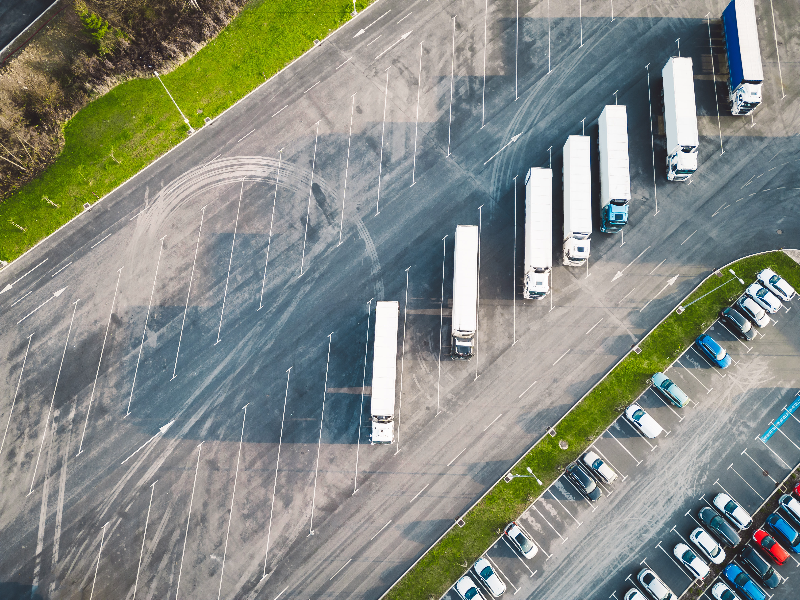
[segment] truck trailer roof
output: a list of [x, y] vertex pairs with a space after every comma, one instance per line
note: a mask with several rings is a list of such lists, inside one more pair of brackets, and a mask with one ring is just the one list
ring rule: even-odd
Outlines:
[[478, 279], [477, 266], [478, 240], [478, 227], [473, 225], [457, 225], [455, 239], [454, 275], [452, 326], [453, 332], [475, 333], [477, 320], [477, 293]]
[[626, 106], [622, 105], [607, 105], [602, 112], [599, 119], [599, 142], [601, 185], [601, 199], [604, 205], [611, 200], [627, 200], [631, 199]]
[[564, 231], [565, 238], [575, 233], [591, 234], [592, 230], [591, 199], [591, 181], [590, 138], [586, 136], [570, 135], [563, 147], [564, 173], [563, 172], [565, 226]]
[[398, 331], [399, 303], [395, 301], [378, 301], [376, 305], [373, 370], [371, 397], [371, 415], [376, 416], [390, 416], [394, 415], [396, 381], [397, 335]]
[[525, 225], [525, 272], [534, 269], [552, 268], [552, 170], [543, 168], [532, 168], [529, 172], [528, 180], [526, 186]]
[[687, 147], [697, 147], [699, 143], [697, 122], [692, 59], [688, 57], [671, 57], [662, 70], [664, 93], [665, 123], [667, 140], [667, 154], [673, 153], [677, 145]]
[[723, 12], [722, 19], [727, 48], [730, 73], [731, 84], [734, 89], [743, 81], [749, 83], [763, 83], [763, 71], [758, 36], [754, 4], [754, 0], [732, 0]]

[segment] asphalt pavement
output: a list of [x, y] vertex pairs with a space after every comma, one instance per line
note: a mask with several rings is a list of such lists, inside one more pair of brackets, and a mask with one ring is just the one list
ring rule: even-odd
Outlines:
[[[0, 560], [0, 576], [6, 597], [214, 597], [378, 597], [551, 425], [692, 288], [714, 269], [745, 254], [793, 245], [800, 231], [797, 209], [797, 29], [794, 3], [774, 2], [781, 63], [779, 70], [769, 5], [758, 4], [759, 30], [765, 74], [764, 103], [753, 120], [717, 115], [708, 38], [719, 74], [719, 29], [702, 18], [723, 8], [686, 1], [658, 7], [642, 2], [614, 3], [614, 21], [605, 2], [582, 2], [580, 19], [571, 7], [521, 3], [517, 20], [516, 3], [409, 3], [381, 0], [233, 108], [3, 271], [0, 400], [2, 494], [0, 520], [6, 549]], [[633, 201], [625, 237], [601, 235], [597, 216], [588, 270], [560, 267], [561, 148], [568, 135], [586, 131], [596, 149], [597, 119], [604, 105], [616, 101], [628, 107]], [[699, 169], [689, 184], [667, 184], [662, 124], [648, 100], [661, 66], [678, 48], [694, 60], [701, 140]], [[521, 300], [524, 172], [551, 162], [554, 170], [554, 293], [541, 302]], [[380, 447], [367, 444], [372, 324], [375, 300], [402, 303], [395, 445]], [[467, 363], [448, 360], [453, 236], [457, 224], [481, 224], [481, 263], [478, 355]]]

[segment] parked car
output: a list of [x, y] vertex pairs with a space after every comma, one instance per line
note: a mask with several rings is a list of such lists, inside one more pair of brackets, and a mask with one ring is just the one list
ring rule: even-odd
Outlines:
[[753, 538], [756, 543], [776, 564], [783, 565], [789, 557], [788, 553], [763, 529], [759, 529], [754, 532]]
[[762, 328], [769, 324], [770, 320], [765, 310], [748, 296], [742, 296], [735, 304], [736, 308], [754, 324], [758, 327]]
[[723, 577], [731, 584], [734, 590], [747, 600], [766, 600], [767, 596], [741, 567], [734, 563], [730, 563], [722, 572]]
[[689, 402], [689, 398], [687, 394], [680, 389], [674, 382], [667, 378], [665, 374], [658, 372], [651, 377], [651, 382], [655, 389], [659, 392], [675, 405], [682, 408]]
[[746, 545], [742, 550], [740, 556], [743, 563], [752, 569], [765, 585], [770, 589], [774, 589], [779, 585], [781, 581], [775, 570], [753, 547]]
[[780, 507], [783, 509], [785, 513], [796, 525], [800, 526], [800, 503], [789, 494], [785, 494], [780, 497], [779, 502]]
[[720, 313], [720, 321], [737, 336], [749, 341], [755, 337], [755, 331], [751, 322], [733, 307], [724, 308]]
[[800, 533], [796, 530], [784, 519], [778, 513], [773, 513], [766, 518], [764, 526], [767, 530], [783, 547], [796, 554], [800, 554]]
[[[796, 495], [800, 496], [800, 483], [799, 483], [795, 486], [794, 491]], [[800, 393], [797, 394], [800, 395]]]
[[625, 594], [623, 600], [646, 600], [645, 596], [636, 588], [630, 588]]
[[674, 548], [673, 553], [676, 558], [694, 575], [696, 579], [704, 580], [710, 571], [708, 565], [701, 559], [684, 543], [678, 543]]
[[752, 523], [752, 519], [748, 512], [744, 509], [726, 493], [719, 493], [713, 498], [713, 503], [740, 531], [749, 527]]
[[655, 438], [664, 430], [639, 404], [633, 403], [625, 410], [625, 415], [635, 428], [648, 438]]
[[699, 520], [723, 543], [731, 547], [737, 546], [741, 540], [736, 531], [715, 511], [709, 507], [703, 507], [698, 513]]
[[583, 455], [582, 460], [585, 466], [589, 468], [590, 472], [604, 483], [611, 484], [617, 479], [617, 473], [610, 467], [593, 451], [588, 451]]
[[757, 274], [757, 279], [762, 285], [768, 289], [782, 301], [790, 301], [795, 297], [795, 289], [782, 278], [769, 268], [766, 268]]
[[745, 294], [750, 297], [765, 310], [771, 314], [778, 312], [783, 306], [780, 300], [768, 289], [757, 282], [752, 284], [745, 290]]
[[523, 556], [527, 559], [533, 558], [538, 553], [538, 547], [525, 533], [516, 522], [512, 522], [505, 528], [505, 535]]
[[724, 562], [726, 555], [724, 550], [720, 544], [707, 532], [702, 527], [698, 527], [692, 531], [689, 537], [690, 541], [710, 560], [715, 564], [721, 564]]
[[712, 585], [711, 592], [712, 595], [715, 600], [740, 600], [732, 590], [724, 582], [720, 581]]
[[583, 495], [590, 501], [595, 501], [600, 498], [602, 492], [595, 482], [578, 463], [571, 463], [566, 469], [566, 474], [568, 478]]
[[649, 594], [656, 600], [675, 600], [676, 596], [652, 570], [645, 568], [638, 573], [637, 578], [640, 583]]
[[485, 600], [484, 596], [480, 592], [475, 583], [469, 575], [465, 575], [457, 581], [455, 588], [458, 595], [465, 600]]
[[726, 350], [709, 335], [702, 334], [696, 338], [696, 344], [700, 351], [704, 355], [712, 361], [719, 367], [724, 369], [730, 365], [732, 361]]
[[473, 570], [478, 578], [481, 580], [492, 596], [496, 598], [502, 596], [506, 590], [506, 586], [494, 571], [489, 561], [485, 558], [481, 557], [473, 564]]

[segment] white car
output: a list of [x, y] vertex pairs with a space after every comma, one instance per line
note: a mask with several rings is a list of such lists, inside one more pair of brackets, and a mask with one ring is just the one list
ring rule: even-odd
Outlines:
[[760, 328], [764, 327], [769, 324], [770, 320], [764, 309], [751, 298], [748, 296], [742, 296], [736, 303], [736, 305], [750, 321]]
[[481, 593], [474, 582], [468, 574], [458, 580], [455, 587], [456, 591], [461, 598], [465, 600], [485, 600], [484, 596]]
[[473, 566], [473, 570], [478, 577], [484, 584], [492, 596], [496, 598], [504, 594], [506, 590], [506, 586], [494, 571], [487, 559], [482, 557], [475, 562]]
[[624, 596], [624, 600], [646, 600], [643, 594], [636, 589], [631, 587]]
[[533, 558], [538, 553], [538, 547], [515, 522], [511, 522], [505, 529], [505, 534], [507, 537], [520, 553], [527, 559]]
[[746, 289], [745, 294], [750, 297], [770, 314], [774, 314], [783, 307], [782, 302], [771, 291], [757, 282], [752, 284]]
[[738, 596], [724, 583], [720, 581], [720, 582], [715, 583], [711, 590], [711, 593], [715, 600], [740, 600]]
[[652, 570], [646, 568], [638, 573], [637, 578], [640, 583], [651, 596], [656, 600], [675, 600], [676, 596]]
[[726, 557], [725, 551], [717, 541], [707, 532], [701, 527], [697, 527], [689, 536], [690, 541], [710, 560], [717, 565], [722, 564]]
[[588, 451], [582, 458], [583, 463], [588, 467], [591, 473], [599, 478], [604, 483], [611, 484], [616, 480], [617, 476], [616, 472], [610, 467], [593, 451]]
[[795, 289], [768, 267], [757, 274], [757, 280], [774, 294], [781, 300], [785, 302], [790, 301], [795, 297]]
[[752, 524], [752, 519], [748, 512], [744, 509], [726, 493], [719, 493], [713, 498], [713, 503], [740, 531], [746, 529]]
[[698, 579], [702, 580], [706, 578], [710, 571], [708, 565], [701, 559], [684, 543], [677, 543], [673, 552], [676, 558]]
[[634, 426], [638, 430], [644, 435], [649, 438], [656, 438], [663, 430], [661, 426], [641, 407], [635, 403], [629, 406], [625, 412], [626, 417]]

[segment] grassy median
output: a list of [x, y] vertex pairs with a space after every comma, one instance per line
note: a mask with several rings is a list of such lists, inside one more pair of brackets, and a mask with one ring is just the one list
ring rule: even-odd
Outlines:
[[[548, 436], [533, 448], [514, 469], [514, 473], [525, 474], [527, 466], [542, 480], [543, 486], [537, 486], [532, 478], [517, 478], [508, 483], [501, 481], [464, 517], [465, 527], [453, 527], [386, 596], [393, 600], [427, 600], [441, 596], [456, 580], [494, 541], [508, 523], [518, 517], [548, 485], [561, 475], [565, 466], [578, 457], [595, 438], [620, 416], [624, 408], [643, 392], [651, 375], [667, 367], [713, 322], [719, 311], [741, 294], [745, 288], [727, 269], [732, 268], [747, 284], [754, 282], [756, 273], [769, 266], [800, 291], [800, 266], [783, 252], [777, 251], [743, 259], [707, 279], [681, 306], [694, 302], [679, 315], [674, 312], [640, 344], [641, 354], [632, 353], [621, 361], [604, 379], [587, 394], [556, 428], [556, 437]], [[561, 439], [568, 443], [568, 450], [561, 450], [558, 444]]]
[[[60, 156], [45, 172], [0, 204], [0, 260], [11, 261], [81, 212], [84, 202], [93, 203], [184, 139], [188, 129], [156, 78], [126, 81], [89, 104], [64, 125], [65, 146]], [[351, 18], [353, 0], [256, 0], [243, 9], [236, 19], [194, 56], [162, 79], [194, 128], [201, 128], [205, 117], [215, 117], [303, 53]], [[358, 10], [365, 8], [373, 0], [356, 0]]]

